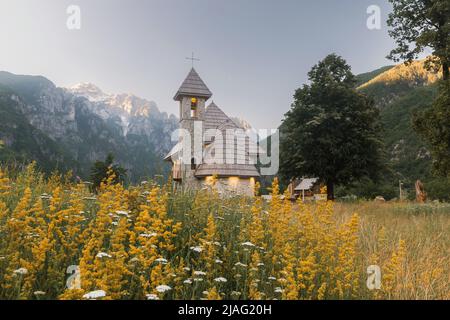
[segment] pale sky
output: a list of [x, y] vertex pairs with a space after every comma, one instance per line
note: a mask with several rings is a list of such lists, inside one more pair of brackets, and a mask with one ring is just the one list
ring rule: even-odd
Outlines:
[[[192, 66], [186, 58], [193, 52], [201, 61], [195, 63], [196, 69], [213, 94], [212, 100], [228, 114], [245, 119], [257, 128], [276, 128], [290, 107], [294, 90], [307, 81], [307, 73], [314, 64], [332, 52], [342, 55], [352, 67], [354, 74], [365, 72], [392, 63], [384, 58], [395, 45], [388, 35], [385, 21], [391, 6], [384, 0], [186, 0], [0, 0], [0, 70], [20, 74], [43, 75], [59, 86], [69, 86], [81, 82], [92, 82], [108, 93], [128, 92], [156, 102], [160, 110], [178, 115], [178, 104], [171, 99]], [[371, 4], [381, 7], [382, 30], [370, 30], [366, 27], [367, 9]], [[66, 27], [67, 7], [72, 4], [81, 7], [81, 30], [70, 30]]]

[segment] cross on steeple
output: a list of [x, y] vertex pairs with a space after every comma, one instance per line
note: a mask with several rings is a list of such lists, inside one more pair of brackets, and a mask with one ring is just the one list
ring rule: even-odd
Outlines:
[[192, 64], [192, 69], [194, 66], [194, 61], [200, 61], [200, 59], [194, 57], [194, 52], [192, 52], [192, 56], [190, 57], [186, 57], [187, 60], [191, 60]]

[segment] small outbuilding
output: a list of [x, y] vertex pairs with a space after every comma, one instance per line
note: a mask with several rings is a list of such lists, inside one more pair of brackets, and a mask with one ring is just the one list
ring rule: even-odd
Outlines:
[[292, 181], [289, 185], [288, 189], [292, 199], [297, 199], [300, 197], [302, 201], [315, 200], [321, 200], [325, 197], [326, 200], [326, 194], [321, 194], [321, 189], [323, 186], [319, 178], [315, 177], [316, 178], [306, 178], [296, 179]]

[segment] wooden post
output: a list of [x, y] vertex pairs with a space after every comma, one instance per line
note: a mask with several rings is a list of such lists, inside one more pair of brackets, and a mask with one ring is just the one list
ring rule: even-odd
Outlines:
[[416, 194], [416, 201], [420, 203], [424, 203], [426, 201], [426, 197], [427, 197], [426, 193], [424, 189], [423, 183], [419, 180], [417, 180], [415, 184]]

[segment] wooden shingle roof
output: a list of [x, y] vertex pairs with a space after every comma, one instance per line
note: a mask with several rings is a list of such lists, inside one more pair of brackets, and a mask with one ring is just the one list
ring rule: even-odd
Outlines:
[[205, 111], [204, 118], [204, 128], [205, 130], [210, 129], [218, 129], [222, 124], [226, 123], [230, 123], [233, 127], [238, 127], [214, 102], [211, 102], [207, 107]]
[[181, 85], [174, 97], [174, 100], [180, 101], [183, 96], [203, 97], [207, 100], [213, 95], [195, 70], [196, 69], [192, 68], [186, 78]]

